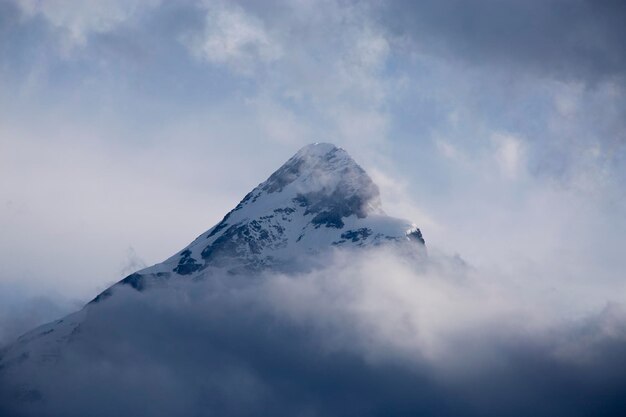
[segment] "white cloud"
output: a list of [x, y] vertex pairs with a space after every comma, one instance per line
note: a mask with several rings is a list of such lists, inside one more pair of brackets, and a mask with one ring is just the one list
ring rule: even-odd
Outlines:
[[375, 166], [373, 167], [368, 167], [367, 171], [374, 182], [380, 189], [383, 208], [385, 212], [394, 217], [403, 218], [409, 221], [416, 223], [423, 233], [427, 230], [424, 236], [430, 236], [430, 233], [442, 229], [440, 225], [420, 207], [420, 200], [411, 196], [408, 181], [404, 178], [400, 176], [392, 174], [390, 169], [384, 170]]
[[41, 15], [54, 27], [62, 31], [65, 47], [83, 46], [87, 43], [89, 36], [95, 33], [105, 33], [111, 31], [121, 24], [130, 19], [140, 11], [152, 8], [160, 4], [161, 0], [47, 0], [43, 1], [33, 0], [17, 0], [21, 10], [28, 16]]
[[261, 20], [247, 13], [240, 7], [234, 4], [218, 2], [206, 2], [206, 19], [204, 31], [200, 33], [186, 36], [183, 40], [195, 56], [214, 64], [224, 65], [247, 75], [254, 75], [254, 70], [260, 65], [270, 63], [279, 59], [282, 53], [282, 48], [270, 34]]
[[572, 117], [579, 111], [584, 91], [584, 84], [577, 82], [579, 83], [556, 83], [554, 97], [554, 104], [557, 111], [562, 117]]
[[256, 116], [256, 123], [259, 127], [261, 135], [265, 136], [268, 140], [278, 144], [299, 147], [314, 142], [318, 139], [312, 134], [311, 129], [306, 123], [304, 123], [288, 108], [267, 97], [257, 97], [246, 100], [246, 104], [252, 108]]
[[513, 135], [505, 133], [494, 133], [491, 137], [491, 139], [496, 148], [495, 150], [494, 157], [497, 163], [503, 177], [512, 180], [518, 179], [523, 172], [524, 168], [524, 151], [523, 142]]
[[376, 31], [372, 28], [367, 27], [356, 32], [354, 44], [349, 52], [351, 60], [353, 65], [357, 66], [369, 71], [375, 71], [380, 70], [385, 63], [390, 52], [390, 47], [388, 42], [382, 33]]
[[444, 139], [438, 138], [435, 142], [437, 148], [442, 155], [447, 158], [453, 160], [459, 160], [463, 158], [462, 154], [455, 145], [448, 141]]

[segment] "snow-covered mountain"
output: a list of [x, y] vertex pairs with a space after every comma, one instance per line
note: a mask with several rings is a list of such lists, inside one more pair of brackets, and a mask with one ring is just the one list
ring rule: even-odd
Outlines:
[[[337, 247], [362, 247], [392, 243], [399, 244], [408, 243], [417, 256], [426, 252], [421, 232], [413, 223], [387, 216], [383, 211], [378, 188], [364, 170], [342, 149], [327, 143], [316, 143], [304, 147], [268, 178], [244, 197], [242, 201], [216, 225], [198, 237], [189, 245], [165, 261], [132, 274], [119, 282], [141, 290], [153, 284], [181, 277], [199, 278], [209, 276], [216, 270], [251, 273], [269, 268], [282, 271], [290, 271], [309, 266], [316, 258], [312, 256]], [[110, 288], [95, 298], [96, 303], [109, 295], [115, 290]]]
[[331, 144], [318, 143], [305, 146], [268, 178], [244, 197], [242, 201], [212, 228], [199, 236], [189, 245], [163, 262], [133, 273], [97, 296], [83, 309], [62, 319], [42, 326], [26, 334], [2, 352], [0, 359], [0, 375], [10, 379], [12, 374], [20, 376], [22, 385], [15, 387], [15, 396], [27, 401], [39, 399], [40, 393], [25, 382], [43, 366], [57, 361], [63, 354], [65, 345], [81, 337], [81, 327], [90, 314], [104, 314], [97, 310], [102, 303], [107, 304], [120, 288], [147, 293], [154, 287], [162, 289], [181, 281], [210, 280], [212, 276], [249, 276], [269, 271], [288, 272], [315, 268], [323, 254], [338, 248], [359, 250], [363, 248], [386, 245], [399, 247], [418, 259], [425, 256], [426, 250], [420, 230], [409, 222], [387, 216], [382, 209], [378, 188], [364, 170], [342, 149]]

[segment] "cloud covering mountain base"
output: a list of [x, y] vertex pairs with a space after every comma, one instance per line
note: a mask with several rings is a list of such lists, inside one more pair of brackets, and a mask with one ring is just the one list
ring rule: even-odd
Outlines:
[[[85, 308], [83, 321], [55, 356], [36, 358], [25, 368], [4, 360], [0, 384], [2, 415], [13, 416], [171, 416], [243, 416], [448, 415], [465, 416], [620, 415], [626, 406], [623, 394], [626, 383], [626, 322], [619, 302], [578, 311], [565, 310], [551, 300], [550, 281], [520, 290], [502, 277], [490, 277], [464, 264], [461, 259], [432, 254], [428, 263], [418, 263], [388, 248], [375, 248], [362, 251], [337, 251], [326, 260], [326, 268], [291, 275], [271, 273], [250, 276], [216, 275], [201, 281], [180, 279], [140, 293], [127, 286], [116, 287], [114, 296]], [[525, 301], [532, 292], [533, 305]]]

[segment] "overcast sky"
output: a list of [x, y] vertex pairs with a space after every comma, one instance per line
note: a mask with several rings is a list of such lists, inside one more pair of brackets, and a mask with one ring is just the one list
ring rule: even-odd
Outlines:
[[430, 250], [459, 255], [470, 265], [505, 274], [516, 280], [552, 280], [559, 291], [573, 291], [577, 297], [605, 302], [609, 293], [624, 292], [626, 227], [626, 6], [620, 0], [464, 1], [223, 1], [93, 0], [0, 0], [0, 340], [74, 309], [132, 271], [167, 258], [210, 227], [303, 145], [322, 140], [345, 148], [380, 185], [387, 213], [414, 221], [421, 228]]

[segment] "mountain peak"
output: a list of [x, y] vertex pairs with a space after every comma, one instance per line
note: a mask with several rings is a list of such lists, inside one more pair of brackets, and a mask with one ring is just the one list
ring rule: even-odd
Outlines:
[[303, 147], [290, 159], [296, 159], [304, 161], [311, 164], [322, 163], [333, 157], [343, 159], [347, 159], [352, 160], [349, 154], [342, 148], [330, 143], [324, 143], [316, 142]]
[[333, 144], [329, 143], [319, 142], [309, 144], [301, 148], [296, 154], [296, 156], [311, 155], [324, 155], [330, 152], [337, 150], [345, 152], [342, 148], [340, 148]]
[[[424, 253], [424, 241], [418, 228], [409, 222], [387, 216], [381, 209], [379, 189], [363, 169], [343, 149], [328, 143], [316, 143], [303, 147], [265, 181], [256, 187], [216, 225], [201, 235], [188, 246], [164, 262], [130, 275], [120, 282], [141, 291], [155, 282], [182, 275], [197, 278], [210, 275], [215, 268], [233, 273], [257, 271], [269, 268], [283, 270], [300, 268], [311, 255], [318, 255], [336, 247], [362, 247], [392, 244], [408, 245], [410, 251], [420, 254]], [[94, 300], [98, 301], [109, 294], [108, 290]]]
[[301, 149], [263, 183], [258, 186], [251, 194], [258, 199], [261, 193], [269, 194], [286, 191], [290, 198], [296, 198], [302, 201], [306, 200], [317, 205], [326, 204], [335, 211], [339, 210], [338, 214], [343, 218], [354, 214], [360, 217], [365, 217], [371, 213], [382, 214], [379, 190], [367, 174], [350, 156], [345, 150], [328, 143], [316, 143], [305, 146]]

